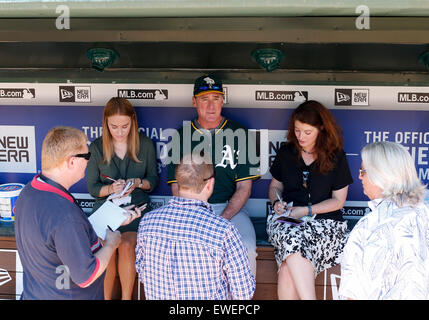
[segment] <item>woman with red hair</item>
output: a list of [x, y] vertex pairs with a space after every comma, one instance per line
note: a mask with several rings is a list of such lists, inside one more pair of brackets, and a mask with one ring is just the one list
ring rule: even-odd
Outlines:
[[[287, 143], [282, 146], [278, 152], [271, 168], [272, 180], [269, 187], [269, 196], [273, 209], [273, 214], [269, 215], [267, 222], [267, 231], [269, 238], [275, 249], [276, 260], [279, 267], [278, 278], [278, 299], [316, 299], [315, 278], [318, 273], [339, 263], [339, 258], [343, 249], [347, 224], [343, 219], [341, 210], [346, 200], [349, 185], [353, 182], [343, 147], [342, 131], [329, 110], [317, 101], [307, 101], [298, 106], [291, 115]], [[278, 215], [284, 215], [297, 220], [292, 222]], [[291, 208], [286, 208], [287, 204], [293, 202]]]

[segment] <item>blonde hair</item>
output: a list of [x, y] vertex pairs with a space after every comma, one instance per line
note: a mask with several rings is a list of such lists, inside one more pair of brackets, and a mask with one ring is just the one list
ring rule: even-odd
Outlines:
[[42, 170], [49, 170], [59, 166], [72, 155], [80, 153], [83, 149], [87, 141], [87, 136], [82, 131], [72, 127], [61, 126], [55, 127], [50, 130], [45, 137], [42, 146], [41, 162]]
[[108, 117], [115, 115], [122, 115], [129, 116], [131, 120], [131, 127], [127, 139], [127, 154], [134, 162], [142, 162], [137, 157], [139, 151], [140, 143], [139, 138], [137, 118], [135, 110], [131, 103], [127, 99], [118, 97], [112, 97], [107, 103], [103, 112], [103, 132], [102, 136], [103, 150], [103, 162], [109, 164], [114, 155], [113, 139], [108, 126]]
[[175, 172], [175, 176], [178, 184], [179, 190], [188, 190], [199, 194], [207, 183], [208, 178], [213, 176], [214, 170], [213, 165], [207, 161], [203, 161], [198, 163], [192, 160], [190, 155], [183, 157], [180, 162], [177, 166]]
[[413, 159], [407, 150], [401, 145], [396, 143], [384, 141], [385, 142], [378, 142], [367, 145], [363, 148], [361, 154], [364, 167], [369, 180], [383, 190], [382, 193], [386, 198], [390, 198], [397, 206], [401, 207], [407, 204], [413, 206], [417, 205], [423, 202], [425, 193], [426, 186], [419, 180]]

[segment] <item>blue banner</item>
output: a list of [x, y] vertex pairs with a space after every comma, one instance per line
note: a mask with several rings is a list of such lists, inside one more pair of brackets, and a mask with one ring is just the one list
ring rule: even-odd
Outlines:
[[[409, 110], [356, 110], [335, 109], [331, 110], [344, 131], [345, 149], [354, 181], [349, 190], [348, 201], [366, 201], [358, 176], [358, 171], [361, 162], [360, 151], [365, 144], [383, 140], [394, 141], [402, 144], [408, 148], [415, 161], [419, 176], [426, 185], [429, 181], [429, 129], [429, 111]], [[2, 105], [0, 109], [0, 162], [12, 161], [18, 160], [12, 149], [17, 145], [12, 138], [8, 139], [1, 128], [14, 127], [19, 132], [19, 126], [34, 126], [35, 153], [36, 169], [40, 170], [40, 157], [42, 142], [46, 134], [52, 127], [60, 125], [72, 126], [80, 129], [86, 133], [90, 141], [101, 135], [101, 126], [103, 106], [62, 105], [58, 106], [12, 106]], [[184, 120], [190, 120], [197, 116], [194, 107], [154, 107], [146, 106], [136, 108], [140, 130], [153, 140], [159, 158], [162, 147], [168, 142], [162, 132], [170, 128], [179, 128]], [[271, 108], [235, 108], [227, 107], [222, 111], [225, 116], [241, 123], [251, 129], [287, 130], [288, 119], [293, 109]], [[27, 183], [37, 172], [14, 172], [1, 170], [0, 175], [0, 184], [14, 182]], [[158, 158], [160, 184], [151, 195], [167, 196], [171, 194], [166, 182], [166, 169]], [[251, 197], [266, 199], [270, 179], [260, 179], [254, 183]], [[87, 193], [86, 180], [82, 180], [71, 188], [72, 193]], [[276, 149], [276, 144], [272, 143], [269, 153], [272, 162]], [[9, 149], [6, 144], [9, 140]]]

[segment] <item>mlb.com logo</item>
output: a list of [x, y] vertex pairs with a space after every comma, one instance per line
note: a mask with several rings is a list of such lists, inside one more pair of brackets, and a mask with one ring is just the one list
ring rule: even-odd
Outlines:
[[59, 101], [62, 102], [72, 102], [87, 103], [91, 102], [91, 87], [89, 86], [60, 86], [59, 89]]
[[33, 88], [0, 88], [0, 98], [4, 98], [25, 99], [34, 99], [35, 97], [35, 89]]
[[335, 105], [342, 106], [369, 106], [369, 89], [335, 89]]

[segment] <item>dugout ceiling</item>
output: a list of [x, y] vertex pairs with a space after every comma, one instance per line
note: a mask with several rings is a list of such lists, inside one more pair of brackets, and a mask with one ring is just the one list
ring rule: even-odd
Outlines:
[[[262, 83], [329, 83], [333, 82], [354, 83], [368, 83], [424, 85], [429, 83], [429, 72], [417, 58], [429, 48], [429, 16], [370, 16], [370, 30], [360, 30], [356, 28], [357, 13], [346, 16], [315, 16], [313, 11], [310, 16], [273, 16], [269, 17], [245, 16], [171, 17], [71, 17], [69, 30], [57, 30], [55, 16], [47, 17], [21, 17], [0, 16], [0, 81], [36, 81], [45, 82], [60, 79], [81, 82], [95, 81], [104, 82], [177, 82], [190, 81], [202, 72], [216, 72], [230, 82]], [[276, 71], [268, 72], [257, 65], [251, 58], [251, 51], [266, 47], [281, 49], [285, 54], [285, 58]], [[96, 47], [103, 47], [115, 50], [121, 56], [111, 67], [103, 72], [92, 70], [86, 55], [87, 50]]]

